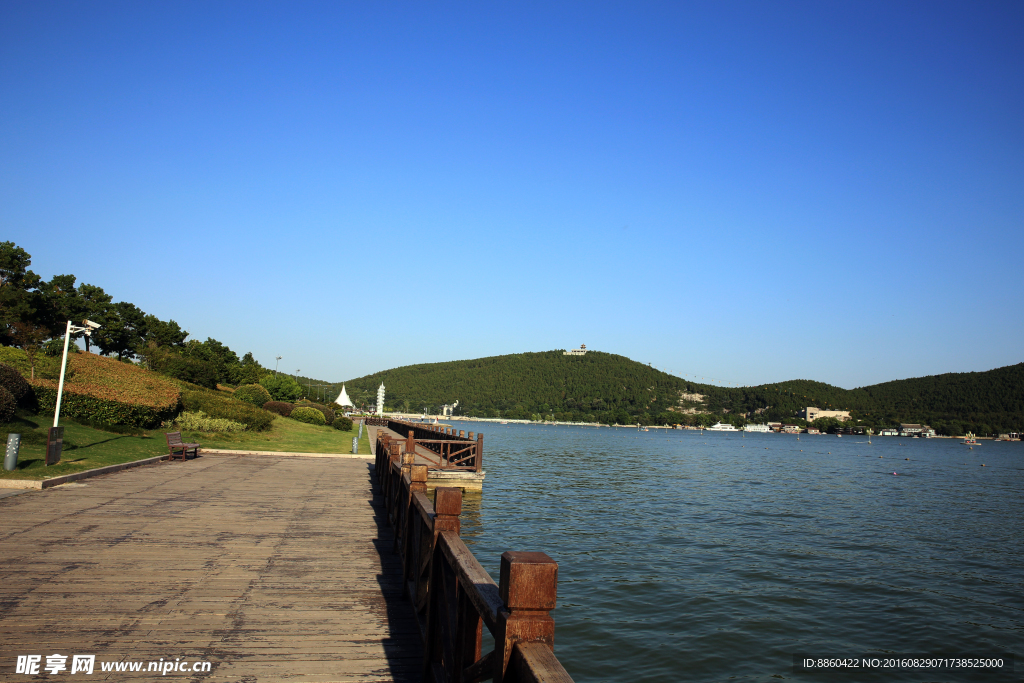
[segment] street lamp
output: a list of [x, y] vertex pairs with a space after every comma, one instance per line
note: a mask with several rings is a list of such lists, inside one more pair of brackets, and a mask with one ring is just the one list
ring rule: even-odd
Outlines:
[[57, 396], [56, 400], [53, 427], [49, 429], [45, 462], [47, 466], [56, 464], [60, 461], [63, 442], [63, 428], [58, 426], [67, 361], [71, 333], [84, 333], [86, 337], [90, 337], [92, 331], [101, 327], [98, 323], [86, 319], [81, 326], [76, 326], [68, 319], [67, 324]]
[[278, 373], [278, 364], [282, 357], [280, 356], [276, 356], [275, 361], [276, 359], [275, 366], [275, 377]]

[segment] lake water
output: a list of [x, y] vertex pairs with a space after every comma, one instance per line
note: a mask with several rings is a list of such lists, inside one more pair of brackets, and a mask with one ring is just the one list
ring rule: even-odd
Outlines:
[[[576, 681], [773, 681], [781, 679], [861, 681], [1022, 680], [1024, 644], [1024, 443], [986, 441], [972, 450], [954, 440], [866, 437], [730, 433], [462, 423], [457, 427], [484, 433], [487, 478], [483, 495], [466, 497], [462, 536], [496, 581], [500, 554], [506, 550], [544, 551], [559, 563], [556, 654]], [[955, 654], [1016, 653], [1016, 674], [903, 671], [820, 673], [793, 672], [793, 655], [799, 653], [816, 655]]]

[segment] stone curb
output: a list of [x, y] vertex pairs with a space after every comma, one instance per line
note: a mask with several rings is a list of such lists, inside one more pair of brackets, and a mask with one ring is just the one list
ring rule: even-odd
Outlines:
[[131, 468], [156, 463], [169, 458], [167, 454], [146, 459], [116, 464], [41, 480], [0, 479], [0, 489], [45, 489], [79, 480], [111, 473]]
[[201, 448], [200, 453], [203, 455], [248, 455], [271, 456], [296, 457], [325, 458], [340, 458], [373, 460], [376, 456], [365, 454], [330, 454], [299, 452], [283, 452], [267, 451], [215, 449]]

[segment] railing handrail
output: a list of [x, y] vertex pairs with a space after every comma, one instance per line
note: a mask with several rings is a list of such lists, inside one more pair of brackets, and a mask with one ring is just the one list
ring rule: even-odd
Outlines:
[[[548, 612], [556, 606], [557, 564], [544, 553], [507, 552], [502, 555], [500, 581], [496, 584], [460, 537], [461, 489], [436, 487], [433, 502], [426, 494], [427, 467], [415, 464], [414, 454], [402, 450], [402, 442], [380, 433], [376, 443], [375, 476], [387, 508], [387, 516], [395, 531], [395, 547], [401, 559], [405, 588], [418, 620], [425, 647], [423, 679], [437, 683], [473, 683], [491, 678], [497, 683], [514, 683], [543, 680], [564, 683], [573, 681], [553, 654], [554, 622]], [[481, 657], [484, 625], [494, 640], [494, 650]]]

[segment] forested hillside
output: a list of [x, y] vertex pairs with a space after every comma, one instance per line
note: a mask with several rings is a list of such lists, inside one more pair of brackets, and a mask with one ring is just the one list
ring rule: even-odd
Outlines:
[[373, 405], [378, 386], [383, 382], [387, 392], [386, 403], [389, 410], [439, 412], [441, 404], [459, 402], [456, 415], [617, 423], [671, 423], [710, 424], [720, 419], [738, 424], [773, 420], [800, 423], [796, 413], [808, 406], [851, 411], [858, 424], [880, 427], [906, 422], [928, 423], [942, 433], [1017, 431], [1024, 427], [1024, 363], [979, 373], [955, 373], [896, 381], [850, 390], [806, 379], [754, 387], [730, 388], [690, 382], [618, 355], [592, 351], [583, 356], [564, 356], [561, 350], [400, 367], [348, 381], [348, 392], [357, 404]]

